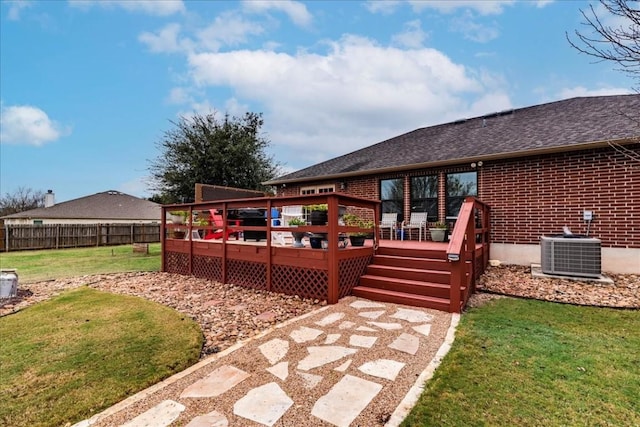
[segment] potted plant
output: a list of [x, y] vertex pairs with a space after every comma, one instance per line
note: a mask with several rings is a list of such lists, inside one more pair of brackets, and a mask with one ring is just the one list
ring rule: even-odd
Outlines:
[[[304, 247], [302, 240], [306, 234], [305, 232], [300, 232], [294, 231], [292, 233], [294, 240], [293, 247], [299, 248]], [[301, 218], [293, 218], [288, 221], [288, 225], [291, 227], [297, 227], [301, 225], [306, 225], [306, 221]]]
[[448, 227], [446, 223], [441, 221], [438, 221], [431, 227], [429, 229], [432, 241], [441, 242], [445, 241], [446, 234]]
[[328, 204], [317, 204], [313, 205], [309, 205], [305, 207], [308, 213], [311, 225], [325, 225], [328, 220], [327, 216], [328, 210]]
[[[177, 225], [188, 224], [187, 219], [189, 215], [189, 211], [173, 211], [169, 213], [169, 219], [171, 220], [172, 224]], [[175, 228], [171, 230], [171, 237], [177, 239], [183, 239], [186, 235], [186, 230], [179, 228]]]
[[[370, 229], [374, 226], [372, 221], [368, 221], [357, 215], [353, 214], [346, 214], [343, 216], [343, 220], [346, 226], [358, 227], [364, 229]], [[352, 246], [363, 246], [366, 238], [370, 233], [370, 231], [360, 231], [358, 232], [354, 232], [348, 233], [349, 239]]]

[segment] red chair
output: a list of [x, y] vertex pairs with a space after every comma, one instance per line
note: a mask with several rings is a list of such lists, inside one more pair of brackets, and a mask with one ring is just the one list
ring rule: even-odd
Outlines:
[[[219, 239], [223, 237], [224, 233], [224, 222], [223, 215], [219, 214], [216, 209], [210, 209], [210, 223], [215, 226], [220, 228], [216, 230], [211, 230], [205, 235], [204, 239]], [[240, 231], [228, 225], [226, 229], [226, 237], [227, 241], [231, 236], [235, 236], [236, 240], [239, 238], [239, 233]], [[236, 219], [236, 225], [239, 225], [239, 221]]]

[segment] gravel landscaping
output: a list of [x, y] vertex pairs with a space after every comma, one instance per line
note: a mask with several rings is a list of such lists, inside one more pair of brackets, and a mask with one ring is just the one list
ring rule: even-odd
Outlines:
[[[50, 298], [64, 290], [86, 285], [105, 291], [138, 296], [172, 307], [196, 320], [201, 326], [205, 339], [202, 356], [218, 352], [241, 340], [254, 336], [277, 324], [327, 305], [325, 301], [302, 299], [297, 297], [252, 290], [230, 285], [223, 285], [203, 279], [159, 272], [145, 272], [96, 275], [25, 284], [20, 282], [18, 297], [0, 300], [0, 316], [14, 312], [37, 302]], [[478, 291], [469, 302], [470, 307], [476, 306], [489, 299], [505, 295], [574, 304], [624, 308], [640, 308], [640, 276], [629, 274], [625, 275], [607, 274], [613, 280], [614, 284], [602, 284], [564, 279], [532, 278], [530, 267], [508, 266], [489, 267], [478, 283]]]
[[[600, 283], [592, 281], [568, 279], [548, 278], [532, 278], [530, 267], [509, 265], [494, 267], [489, 267], [480, 279], [477, 288], [479, 292], [473, 297], [477, 300], [483, 300], [492, 297], [489, 295], [502, 295], [535, 299], [539, 300], [580, 305], [619, 308], [640, 308], [640, 276], [632, 274], [619, 274], [605, 273], [606, 277], [612, 279], [613, 284]], [[470, 304], [477, 304], [477, 301], [471, 301]]]

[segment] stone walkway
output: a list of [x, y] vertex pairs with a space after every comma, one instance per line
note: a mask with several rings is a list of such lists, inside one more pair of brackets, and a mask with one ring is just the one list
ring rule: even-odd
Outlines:
[[74, 427], [96, 426], [159, 427], [174, 425], [193, 427], [216, 426], [353, 426], [398, 425], [416, 401], [424, 383], [431, 375], [450, 346], [459, 316], [437, 311], [369, 301], [349, 296], [339, 302], [282, 324], [246, 342], [240, 343], [114, 406], [88, 420], [78, 423]]

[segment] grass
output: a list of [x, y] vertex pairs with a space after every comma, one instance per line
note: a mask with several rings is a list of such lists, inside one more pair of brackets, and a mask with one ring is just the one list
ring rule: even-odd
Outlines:
[[57, 278], [73, 277], [93, 274], [132, 271], [159, 271], [161, 248], [159, 243], [149, 244], [149, 254], [133, 253], [131, 245], [95, 247], [51, 250], [23, 251], [0, 253], [0, 268], [17, 268], [20, 284]]
[[453, 346], [402, 426], [468, 426], [501, 425], [535, 426], [546, 425], [581, 426], [585, 425], [604, 426], [640, 425], [640, 312], [566, 305], [527, 300], [501, 299], [471, 311], [463, 316]]
[[80, 421], [165, 378], [188, 367], [198, 360], [202, 342], [202, 334], [197, 324], [187, 317], [171, 309], [137, 297], [117, 295], [82, 287], [0, 319], [0, 425], [13, 426], [59, 426]]

